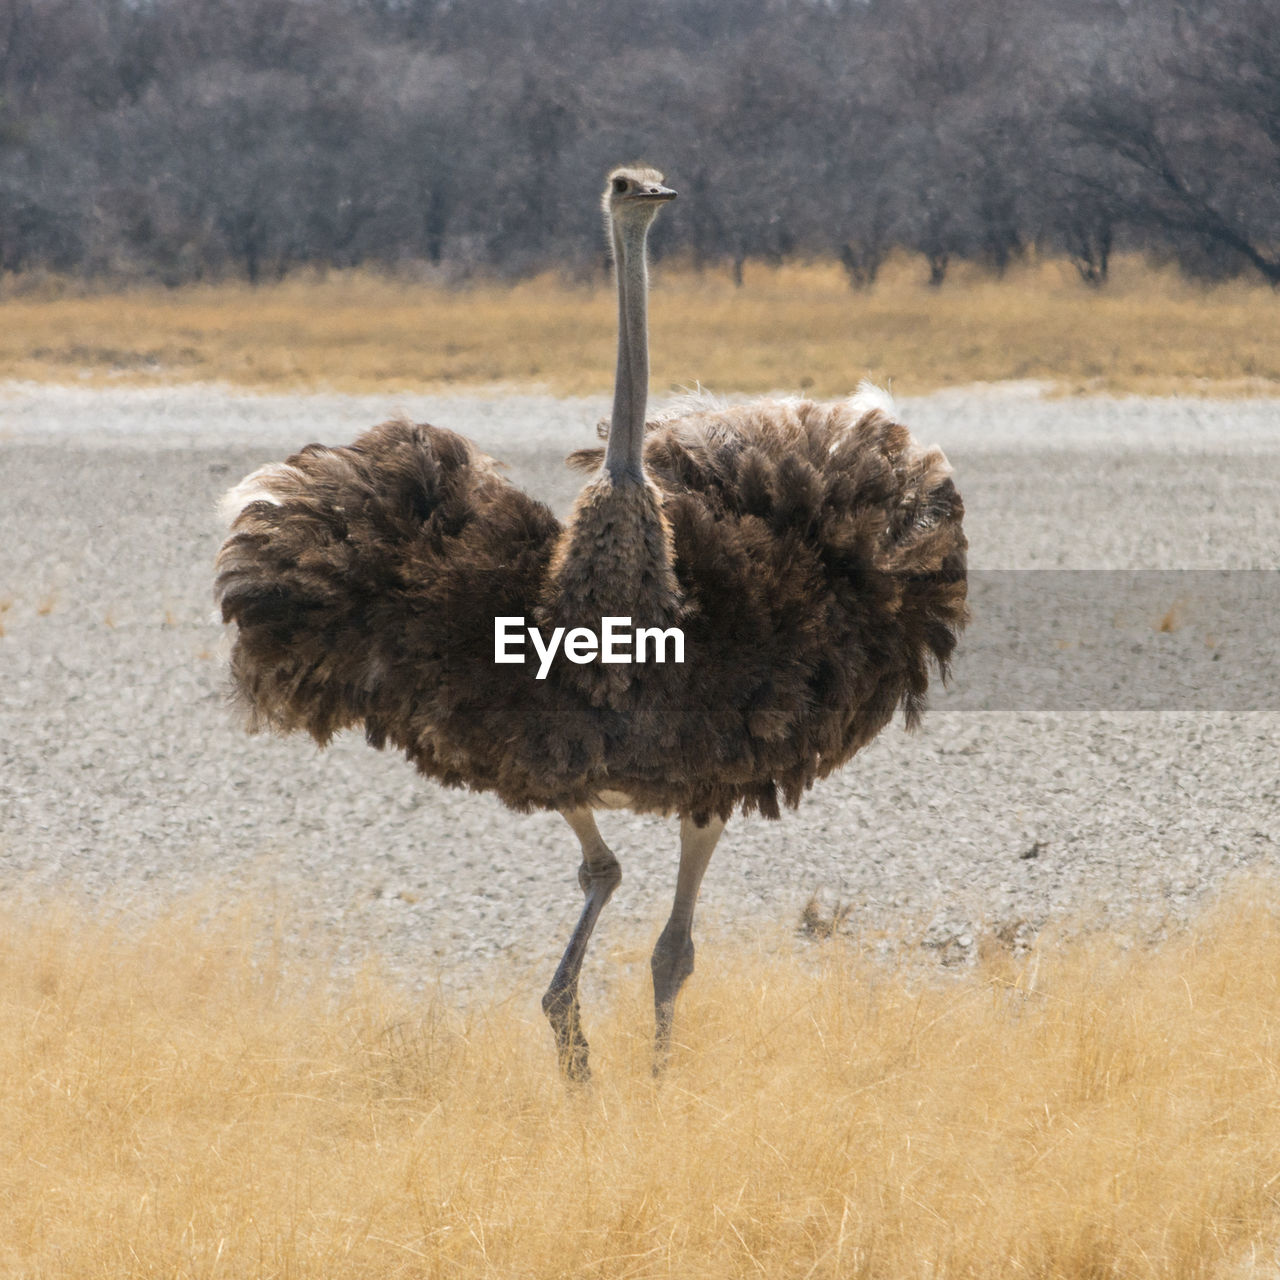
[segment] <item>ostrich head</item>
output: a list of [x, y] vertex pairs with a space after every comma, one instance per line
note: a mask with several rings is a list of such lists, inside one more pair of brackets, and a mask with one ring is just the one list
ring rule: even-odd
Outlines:
[[656, 170], [642, 164], [620, 166], [610, 172], [602, 199], [602, 205], [609, 226], [616, 232], [634, 228], [646, 231], [660, 206], [676, 198], [676, 192], [665, 185], [663, 175]]

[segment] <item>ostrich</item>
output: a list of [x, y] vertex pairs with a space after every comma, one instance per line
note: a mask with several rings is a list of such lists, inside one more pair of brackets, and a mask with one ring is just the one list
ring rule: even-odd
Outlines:
[[[566, 1076], [590, 1078], [578, 998], [579, 973], [597, 918], [622, 878], [619, 862], [600, 835], [593, 811], [614, 806], [680, 817], [680, 849], [673, 908], [652, 952], [656, 1071], [669, 1059], [675, 998], [694, 968], [692, 921], [700, 884], [725, 824], [735, 809], [772, 819], [868, 743], [902, 706], [909, 728], [920, 718], [931, 663], [943, 674], [966, 617], [964, 511], [942, 451], [915, 444], [884, 394], [868, 387], [841, 403], [777, 400], [724, 407], [698, 402], [647, 425], [647, 233], [660, 207], [676, 197], [659, 172], [637, 164], [610, 172], [603, 201], [618, 290], [618, 362], [605, 447], [578, 451], [569, 464], [590, 472], [567, 522], [502, 478], [493, 461], [458, 434], [394, 419], [335, 449], [314, 444], [245, 478], [224, 500], [232, 529], [217, 558], [216, 592], [224, 621], [236, 624], [231, 677], [251, 729], [305, 730], [323, 747], [339, 729], [361, 726], [371, 746], [397, 746], [421, 773], [449, 786], [492, 792], [514, 811], [559, 810], [582, 846], [578, 878], [586, 901], [543, 1001]], [[598, 632], [622, 620], [635, 626], [636, 659], [629, 663], [570, 648], [575, 628]], [[496, 634], [516, 619], [566, 644], [548, 659], [499, 656]]]

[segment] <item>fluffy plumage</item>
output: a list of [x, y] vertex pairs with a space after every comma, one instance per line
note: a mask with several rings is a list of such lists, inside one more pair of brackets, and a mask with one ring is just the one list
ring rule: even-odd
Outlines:
[[[592, 806], [604, 790], [627, 793], [634, 809], [726, 818], [736, 807], [774, 817], [869, 741], [901, 705], [911, 725], [921, 710], [931, 663], [944, 672], [965, 616], [963, 508], [940, 450], [919, 448], [882, 407], [800, 400], [694, 411], [658, 422], [645, 435], [644, 462], [652, 484], [632, 486], [621, 517], [601, 478], [588, 483], [567, 525], [500, 476], [487, 458], [454, 433], [401, 421], [386, 422], [344, 449], [315, 446], [249, 477], [216, 570], [223, 619], [237, 625], [231, 672], [252, 727], [307, 731], [323, 746], [338, 729], [361, 726], [372, 745], [394, 744], [426, 775], [449, 785], [491, 791], [515, 810]], [[631, 616], [636, 626], [681, 626], [687, 639], [685, 664], [577, 665], [558, 657], [545, 680], [534, 679], [534, 664], [497, 666], [493, 660], [494, 616], [523, 616], [544, 626], [598, 626], [610, 612]], [[602, 450], [574, 454], [574, 465], [596, 468]]]

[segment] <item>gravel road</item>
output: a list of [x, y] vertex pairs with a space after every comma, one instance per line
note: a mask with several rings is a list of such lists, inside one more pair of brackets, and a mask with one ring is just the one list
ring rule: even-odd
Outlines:
[[[1267, 652], [1277, 576], [1280, 550], [1280, 401], [1050, 399], [1032, 386], [1001, 386], [903, 401], [903, 416], [919, 437], [948, 450], [967, 506], [976, 591], [999, 596], [1002, 583], [1117, 583], [1092, 642], [1051, 630], [1020, 636], [1016, 601], [1002, 640], [982, 658], [983, 614], [973, 624], [975, 658], [913, 736], [895, 726], [781, 823], [735, 819], [720, 846], [703, 891], [702, 938], [796, 925], [807, 900], [847, 907], [850, 931], [932, 947], [947, 961], [968, 956], [986, 930], [1025, 938], [1045, 923], [1088, 913], [1141, 933], [1179, 916], [1239, 870], [1280, 863], [1280, 711], [1274, 646]], [[62, 894], [146, 909], [201, 890], [254, 896], [319, 929], [345, 963], [374, 952], [405, 977], [458, 989], [493, 967], [548, 972], [579, 908], [576, 844], [557, 815], [513, 816], [488, 797], [443, 791], [352, 736], [320, 754], [306, 741], [243, 736], [224, 704], [224, 638], [211, 617], [211, 563], [221, 535], [212, 513], [217, 495], [250, 469], [314, 439], [337, 444], [396, 410], [460, 430], [509, 464], [511, 477], [564, 511], [578, 484], [559, 459], [590, 439], [606, 402], [517, 395], [433, 397], [256, 397], [214, 388], [100, 391], [11, 384], [0, 389], [0, 867], [8, 893]], [[674, 888], [675, 823], [621, 813], [600, 820], [625, 873], [597, 934], [596, 955], [626, 965], [647, 954]], [[1127, 693], [1034, 697], [1044, 680], [1017, 681], [1075, 647], [1087, 669], [1125, 668]], [[1252, 615], [1235, 632], [1212, 583], [1246, 584]], [[1188, 575], [1189, 590], [1154, 570], [1236, 571]], [[1024, 570], [1095, 570], [1093, 575], [1008, 575]], [[1147, 660], [1162, 674], [1140, 695]]]

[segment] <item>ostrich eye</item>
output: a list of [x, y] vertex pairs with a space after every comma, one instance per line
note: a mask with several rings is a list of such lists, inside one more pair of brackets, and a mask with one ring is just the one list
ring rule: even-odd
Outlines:
[[613, 192], [618, 195], [625, 194], [629, 188], [629, 184], [627, 180], [619, 177], [614, 179], [612, 185]]

